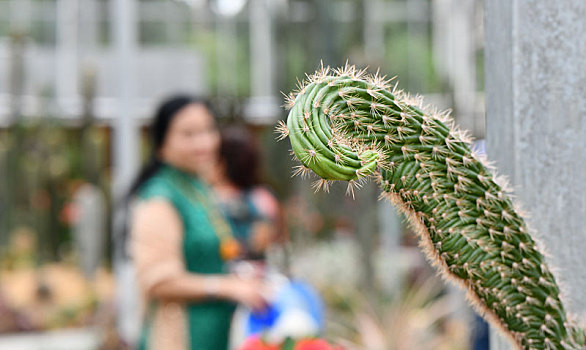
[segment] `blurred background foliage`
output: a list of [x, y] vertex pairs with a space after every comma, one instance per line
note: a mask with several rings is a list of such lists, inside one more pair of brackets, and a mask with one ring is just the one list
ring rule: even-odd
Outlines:
[[[406, 20], [383, 23], [382, 57], [376, 57], [365, 50], [363, 37], [366, 20], [364, 0], [306, 1], [296, 0], [274, 10], [273, 29], [276, 56], [274, 73], [277, 91], [288, 92], [296, 88], [298, 78], [303, 80], [305, 72], [311, 72], [323, 62], [332, 66], [341, 66], [348, 60], [360, 66], [369, 66], [399, 77], [400, 86], [416, 93], [450, 93], [450, 87], [443, 83], [434, 66], [432, 40], [432, 23], [428, 18], [413, 35]], [[2, 240], [6, 242], [7, 233], [23, 225], [30, 226], [44, 237], [52, 237], [43, 246], [47, 258], [56, 259], [60, 244], [66, 244], [69, 236], [66, 224], [57, 219], [76, 180], [90, 180], [84, 174], [82, 160], [88, 154], [82, 145], [81, 124], [60, 117], [51, 105], [52, 86], [31, 87], [40, 95], [46, 90], [46, 105], [41, 115], [26, 116], [13, 116], [15, 121], [2, 127], [1, 153], [3, 178], [6, 183], [3, 194]], [[141, 13], [138, 34], [141, 47], [189, 47], [205, 57], [205, 90], [218, 101], [217, 106], [223, 120], [245, 122], [242, 112], [242, 104], [251, 93], [249, 24], [245, 15], [239, 13], [234, 20], [236, 38], [225, 39], [227, 33], [218, 30], [221, 21], [216, 18], [193, 14], [185, 4], [178, 1], [146, 0], [139, 2]], [[53, 48], [57, 43], [57, 0], [35, 0], [28, 3], [31, 8], [30, 25], [24, 33], [26, 45]], [[270, 169], [266, 169], [267, 178], [282, 197], [287, 197], [293, 187], [287, 175], [291, 163], [283, 160], [287, 145], [275, 143], [268, 127], [259, 131]], [[108, 137], [112, 127], [98, 120], [91, 133], [101, 158], [95, 165], [100, 172], [99, 183], [107, 194], [110, 141]], [[97, 48], [107, 48], [111, 43], [110, 17], [108, 13], [108, 0], [97, 1]], [[0, 16], [0, 36], [6, 45], [18, 35], [11, 27], [11, 0], [0, 0], [0, 8], [5, 9]], [[219, 56], [231, 56], [237, 72], [221, 73]], [[167, 13], [157, 16], [153, 14], [158, 2]], [[429, 2], [422, 1], [427, 11], [431, 11]], [[226, 47], [225, 41], [233, 41], [236, 46]], [[385, 2], [402, 3], [407, 1], [395, 0]], [[10, 87], [5, 87], [2, 92], [9, 93]], [[19, 157], [24, 151], [28, 157]], [[221, 86], [233, 86], [227, 90]], [[23, 75], [34, 73], [23, 71]]]
[[[3, 304], [30, 320], [7, 330], [25, 330], [88, 324], [94, 321], [99, 304], [108, 304], [113, 284], [108, 276], [112, 255], [112, 210], [118, 205], [112, 193], [116, 107], [112, 103], [117, 82], [113, 68], [113, 8], [110, 0], [0, 0], [0, 302], [15, 293], [3, 287], [14, 282], [13, 271], [23, 269], [20, 288], [34, 290], [37, 302]], [[221, 124], [242, 123], [254, 131], [263, 149], [265, 179], [282, 202], [292, 242], [274, 256], [283, 269], [316, 284], [331, 308], [330, 337], [344, 340], [349, 348], [376, 348], [376, 344], [395, 349], [457, 349], [465, 322], [447, 316], [459, 313], [457, 303], [444, 310], [446, 291], [425, 265], [411, 234], [397, 215], [392, 229], [379, 216], [376, 188], [369, 186], [357, 193], [356, 201], [345, 195], [343, 186], [334, 186], [331, 194], [313, 194], [308, 180], [290, 178], [292, 163], [287, 142], [275, 142], [272, 123], [287, 116], [282, 107], [269, 122], [255, 123], [246, 112], [247, 104], [256, 93], [254, 69], [259, 59], [253, 48], [254, 0], [244, 1], [243, 9], [229, 17], [216, 12], [212, 0], [142, 0], [136, 2], [138, 74], [141, 81], [135, 109], [142, 156], [149, 147], [146, 136], [148, 119], [161, 97], [182, 90], [212, 97]], [[298, 81], [321, 65], [340, 66], [348, 62], [398, 78], [399, 87], [425, 96], [429, 103], [454, 110], [460, 124], [469, 129], [479, 138], [483, 137], [482, 8], [480, 0], [324, 0], [278, 0], [265, 2], [269, 16], [271, 49], [270, 65], [259, 69], [272, 80], [270, 95], [282, 102], [280, 94], [295, 89]], [[96, 185], [107, 201], [103, 237], [107, 243], [102, 265], [106, 268], [90, 279], [70, 269], [79, 264], [72, 231], [80, 215], [73, 196], [84, 183]], [[40, 277], [69, 279], [87, 299], [74, 299], [59, 310], [86, 310], [59, 321], [38, 321], [35, 327], [27, 313], [43, 300], [47, 288], [54, 288], [55, 301], [65, 283], [55, 283]], [[388, 324], [398, 325], [403, 322], [414, 327], [407, 332], [422, 332], [432, 335], [424, 345], [389, 344], [397, 333], [384, 334]], [[76, 63], [71, 76], [60, 76], [60, 59]], [[61, 93], [64, 77], [70, 80], [69, 95]], [[160, 67], [160, 80], [147, 81], [148, 76]], [[443, 337], [447, 346], [426, 347]], [[62, 7], [69, 3], [78, 7], [71, 13]], [[190, 69], [181, 72], [174, 62], [180, 62]], [[78, 29], [69, 37], [67, 24]], [[84, 317], [89, 309], [95, 317]], [[427, 326], [417, 331], [420, 321]], [[58, 273], [41, 272], [53, 268]], [[65, 28], [59, 24], [69, 18]]]

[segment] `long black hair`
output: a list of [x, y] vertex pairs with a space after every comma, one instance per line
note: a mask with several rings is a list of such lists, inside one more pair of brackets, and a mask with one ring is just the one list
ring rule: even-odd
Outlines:
[[[123, 215], [120, 219], [123, 224], [117, 234], [114, 234], [115, 255], [125, 259], [130, 257], [126, 245], [129, 235], [130, 228], [128, 218], [130, 212], [129, 207], [131, 200], [143, 184], [147, 181], [159, 170], [163, 163], [159, 157], [159, 152], [164, 143], [171, 124], [173, 120], [183, 108], [189, 105], [194, 104], [205, 106], [210, 113], [214, 115], [212, 107], [208, 100], [198, 97], [186, 95], [174, 95], [164, 100], [159, 106], [154, 116], [150, 129], [150, 137], [151, 149], [149, 157], [147, 161], [132, 184], [129, 191], [120, 204], [123, 208]], [[113, 221], [119, 221], [115, 217]]]
[[198, 97], [186, 95], [174, 95], [163, 101], [159, 106], [153, 119], [150, 129], [150, 135], [151, 151], [148, 159], [130, 188], [128, 196], [128, 200], [137, 192], [142, 185], [156, 173], [163, 163], [159, 158], [159, 152], [164, 142], [172, 121], [181, 110], [185, 107], [192, 104], [202, 105], [213, 115], [211, 105], [208, 100]]

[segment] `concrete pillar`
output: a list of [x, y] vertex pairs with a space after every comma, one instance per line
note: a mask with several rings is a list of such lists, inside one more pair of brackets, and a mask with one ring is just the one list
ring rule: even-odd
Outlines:
[[[531, 0], [492, 0], [485, 3], [487, 149], [489, 158], [495, 161], [500, 172], [509, 176], [519, 201], [530, 214], [529, 225], [546, 249], [548, 263], [552, 266], [563, 291], [562, 298], [569, 312], [586, 320], [586, 275], [583, 270], [586, 265], [586, 181], [586, 24], [586, 3], [582, 0], [549, 1]], [[494, 342], [492, 349], [506, 349], [502, 342]]]
[[275, 62], [273, 14], [276, 10], [276, 5], [269, 0], [251, 0], [249, 10], [250, 42], [250, 58], [251, 86], [252, 96], [247, 102], [244, 107], [244, 116], [249, 123], [260, 125], [272, 125], [281, 114], [280, 99], [275, 96], [276, 92], [275, 85]]
[[[116, 95], [117, 99], [117, 113], [114, 123], [113, 161], [114, 165], [111, 198], [115, 209], [112, 215], [112, 224], [114, 239], [119, 242], [120, 232], [125, 229], [125, 207], [121, 205], [123, 197], [127, 192], [138, 167], [139, 157], [138, 149], [139, 143], [139, 134], [135, 119], [136, 110], [137, 86], [136, 75], [138, 43], [138, 10], [139, 2], [135, 0], [115, 0], [110, 3], [110, 18], [112, 18], [112, 35], [115, 54], [117, 76], [118, 80]], [[116, 276], [118, 309], [117, 326], [122, 338], [133, 346], [140, 333], [140, 322], [138, 310], [138, 293], [134, 273], [133, 266], [129, 260], [124, 258], [122, 252], [123, 247], [119, 243], [114, 256], [114, 271]]]
[[138, 148], [139, 141], [138, 136], [138, 131], [135, 120], [135, 104], [137, 96], [137, 78], [136, 74], [138, 46], [138, 0], [116, 0], [111, 3], [112, 35], [115, 53], [116, 69], [118, 81], [116, 94], [117, 98], [117, 113], [114, 125], [114, 138], [113, 151], [114, 161], [113, 198], [118, 199], [128, 188], [135, 174], [139, 163]]
[[417, 42], [422, 41], [427, 35], [427, 27], [428, 25], [426, 20], [429, 12], [429, 5], [427, 1], [417, 0], [406, 0], [407, 22], [407, 31], [408, 39], [406, 47], [407, 59], [407, 82], [406, 80], [408, 90], [413, 91], [416, 85], [417, 77], [421, 74], [419, 71], [422, 65], [421, 54], [418, 53]]
[[477, 90], [476, 77], [477, 73], [476, 52], [477, 46], [476, 42], [479, 30], [475, 15], [477, 11], [478, 4], [476, 0], [433, 0], [431, 4], [433, 16], [433, 40], [434, 62], [440, 76], [444, 81], [448, 82], [453, 91], [453, 105], [458, 124], [463, 128], [471, 131], [476, 138], [483, 138], [485, 132], [483, 122], [476, 114], [477, 104]]
[[251, 91], [253, 96], [270, 96], [275, 92], [274, 81], [274, 56], [272, 28], [272, 13], [269, 2], [265, 0], [251, 0], [249, 13], [250, 19], [250, 46], [250, 54], [252, 58], [251, 67], [251, 83], [252, 87]]
[[99, 10], [99, 4], [98, 0], [79, 0], [79, 19], [80, 23], [78, 36], [80, 49], [82, 49], [84, 52], [96, 50], [99, 44], [99, 23], [102, 18], [102, 14]]
[[11, 0], [9, 4], [9, 9], [10, 13], [9, 20], [10, 31], [14, 34], [15, 33], [29, 33], [31, 27], [32, 17], [32, 4], [31, 0]]
[[59, 0], [56, 4], [57, 11], [56, 33], [55, 88], [56, 100], [58, 107], [58, 113], [63, 114], [68, 114], [76, 108], [74, 102], [79, 96], [79, 89], [78, 85], [79, 81], [78, 54], [79, 4], [79, 0]]
[[74, 195], [73, 199], [76, 207], [79, 211], [79, 216], [73, 226], [73, 239], [79, 265], [84, 274], [87, 279], [93, 280], [96, 272], [102, 262], [105, 251], [106, 238], [104, 234], [106, 221], [106, 199], [100, 188], [93, 184], [88, 183], [81, 186]]
[[380, 62], [384, 59], [385, 51], [385, 31], [383, 18], [384, 12], [384, 7], [385, 3], [381, 0], [364, 0], [365, 13], [364, 28], [364, 54], [371, 60], [375, 62]]

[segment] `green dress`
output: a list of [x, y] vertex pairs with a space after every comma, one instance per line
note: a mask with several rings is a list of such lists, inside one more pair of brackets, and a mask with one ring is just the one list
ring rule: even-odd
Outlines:
[[[169, 165], [164, 165], [138, 191], [139, 200], [144, 200], [157, 197], [166, 199], [171, 202], [179, 214], [184, 225], [183, 251], [186, 270], [197, 274], [223, 274], [227, 272], [226, 264], [220, 256], [219, 249], [220, 242], [210, 214], [210, 200], [203, 204], [200, 197], [194, 196], [193, 188], [186, 188], [193, 185], [198, 194], [204, 194], [208, 200], [210, 196], [209, 189], [200, 181], [187, 173]], [[224, 350], [228, 348], [228, 337], [232, 315], [236, 305], [226, 301], [208, 301], [202, 302], [185, 304], [187, 318], [190, 349], [197, 350]], [[148, 349], [147, 345], [149, 320], [147, 315], [140, 348]]]

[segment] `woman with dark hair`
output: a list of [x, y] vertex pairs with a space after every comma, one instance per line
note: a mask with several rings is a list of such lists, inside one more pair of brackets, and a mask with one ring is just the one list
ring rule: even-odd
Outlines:
[[265, 306], [264, 285], [258, 280], [240, 278], [227, 273], [226, 261], [235, 257], [236, 249], [230, 227], [212, 198], [210, 190], [206, 184], [214, 170], [218, 159], [220, 136], [208, 104], [204, 101], [186, 96], [178, 96], [165, 101], [158, 110], [152, 125], [152, 140], [153, 148], [150, 160], [132, 187], [131, 195], [136, 201], [133, 210], [130, 241], [131, 253], [135, 263], [139, 285], [145, 301], [145, 319], [140, 349], [182, 349], [215, 350], [227, 349], [229, 329], [235, 303], [241, 303], [253, 309], [260, 309]]
[[246, 128], [238, 126], [231, 126], [221, 131], [220, 159], [217, 176], [212, 183], [217, 194], [223, 211], [231, 225], [234, 235], [243, 249], [243, 258], [249, 260], [263, 260], [265, 252], [272, 241], [276, 238], [279, 225], [280, 210], [278, 202], [272, 193], [259, 182], [260, 160], [260, 153], [256, 141]]

